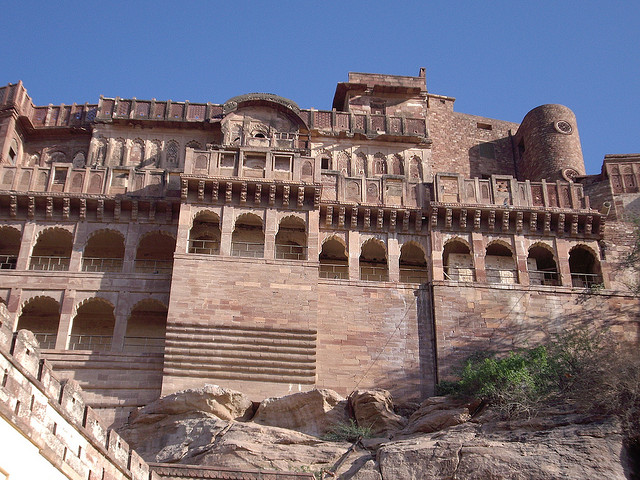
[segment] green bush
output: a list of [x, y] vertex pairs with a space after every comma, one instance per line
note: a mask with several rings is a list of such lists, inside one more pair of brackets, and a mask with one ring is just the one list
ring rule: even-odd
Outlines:
[[329, 441], [335, 441], [354, 442], [361, 438], [370, 438], [372, 434], [372, 431], [370, 427], [359, 426], [355, 420], [352, 419], [348, 422], [340, 422], [330, 429], [322, 438]]

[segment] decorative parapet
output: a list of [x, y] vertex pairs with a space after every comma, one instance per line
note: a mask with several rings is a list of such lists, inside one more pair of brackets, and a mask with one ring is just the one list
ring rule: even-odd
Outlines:
[[157, 122], [202, 122], [212, 122], [221, 119], [223, 115], [223, 106], [210, 103], [198, 103], [165, 101], [129, 99], [123, 99], [119, 97], [107, 98], [101, 96], [98, 104], [96, 120], [101, 121], [110, 121], [119, 119], [140, 120], [149, 120]]

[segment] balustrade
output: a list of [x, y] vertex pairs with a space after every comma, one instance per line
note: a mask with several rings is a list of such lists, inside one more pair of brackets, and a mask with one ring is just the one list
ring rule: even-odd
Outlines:
[[123, 265], [123, 259], [119, 258], [107, 258], [87, 257], [82, 258], [82, 271], [89, 272], [121, 272]]
[[260, 243], [254, 243], [233, 241], [235, 242], [232, 242], [231, 255], [236, 257], [257, 258], [264, 258], [264, 244]]
[[70, 263], [70, 257], [44, 256], [32, 256], [29, 268], [30, 270], [43, 271], [68, 271]]

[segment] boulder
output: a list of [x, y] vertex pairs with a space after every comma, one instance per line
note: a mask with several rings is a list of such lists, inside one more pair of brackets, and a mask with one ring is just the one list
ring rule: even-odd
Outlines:
[[129, 419], [129, 424], [142, 423], [154, 423], [168, 415], [178, 415], [196, 412], [210, 414], [224, 420], [248, 421], [253, 414], [253, 404], [247, 396], [239, 392], [215, 385], [207, 384], [203, 388], [183, 390], [163, 397], [132, 413]]
[[328, 432], [333, 426], [339, 423], [348, 421], [347, 401], [335, 392], [327, 389], [316, 389], [307, 392], [303, 392], [276, 398], [267, 398], [261, 402], [252, 421], [258, 424], [285, 428], [316, 436], [321, 436]]
[[356, 390], [350, 395], [348, 399], [353, 409], [354, 415], [359, 426], [369, 428], [373, 436], [389, 436], [406, 426], [407, 420], [394, 412], [393, 404], [391, 394], [385, 390]]
[[423, 402], [418, 410], [413, 413], [409, 419], [408, 424], [400, 433], [400, 435], [408, 435], [416, 433], [426, 433], [435, 432], [451, 426], [458, 425], [470, 420], [469, 406], [463, 402], [449, 397], [431, 397]]

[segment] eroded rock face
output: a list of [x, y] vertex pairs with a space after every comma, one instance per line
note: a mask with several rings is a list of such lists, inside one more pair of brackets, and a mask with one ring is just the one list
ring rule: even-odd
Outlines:
[[431, 397], [423, 402], [418, 410], [412, 414], [405, 429], [400, 432], [400, 435], [408, 435], [420, 432], [425, 433], [435, 432], [451, 426], [458, 425], [468, 421], [471, 418], [469, 406], [463, 402], [446, 397]]
[[355, 390], [349, 397], [349, 401], [353, 409], [354, 415], [359, 426], [371, 428], [372, 435], [377, 436], [391, 436], [392, 434], [405, 427], [407, 422], [405, 418], [397, 415], [394, 411], [391, 395], [387, 390]]
[[340, 422], [348, 422], [347, 401], [334, 391], [325, 389], [318, 389], [277, 398], [270, 398], [263, 400], [259, 406], [253, 419], [254, 422], [263, 425], [281, 427], [317, 436], [322, 436], [335, 425]]

